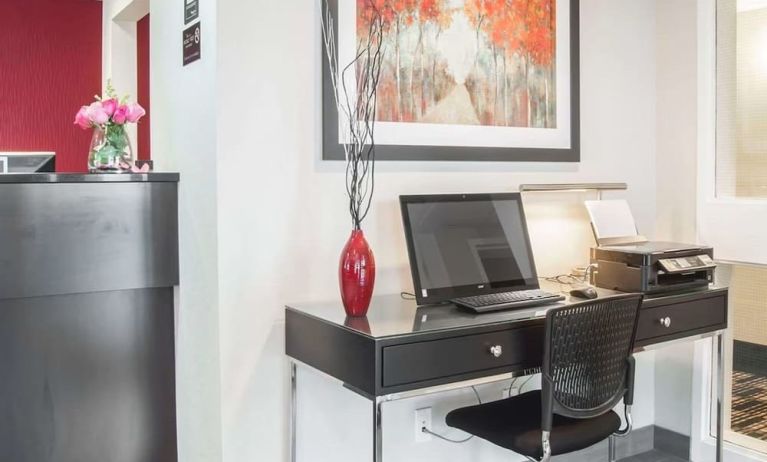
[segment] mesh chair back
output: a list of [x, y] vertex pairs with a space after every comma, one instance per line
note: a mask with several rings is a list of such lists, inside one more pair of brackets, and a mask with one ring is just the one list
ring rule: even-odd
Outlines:
[[638, 314], [642, 299], [642, 295], [626, 295], [597, 300], [550, 310], [546, 320], [546, 341], [543, 368], [543, 385], [544, 415], [548, 411], [573, 418], [586, 418], [598, 416], [611, 409], [620, 401], [628, 387], [627, 380], [628, 362], [634, 347]]

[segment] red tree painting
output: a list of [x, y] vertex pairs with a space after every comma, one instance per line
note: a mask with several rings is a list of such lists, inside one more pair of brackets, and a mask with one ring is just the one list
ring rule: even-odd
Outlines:
[[385, 22], [385, 55], [382, 74], [378, 89], [377, 121], [543, 128], [556, 128], [556, 0], [357, 0], [357, 18], [358, 36], [364, 37], [373, 11], [379, 11]]

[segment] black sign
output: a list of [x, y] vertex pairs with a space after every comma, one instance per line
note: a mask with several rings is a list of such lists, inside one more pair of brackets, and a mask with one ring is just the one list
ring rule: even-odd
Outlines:
[[200, 59], [201, 59], [201, 23], [198, 23], [183, 31], [183, 65], [185, 66]]
[[199, 18], [199, 0], [184, 0], [184, 11], [185, 25]]

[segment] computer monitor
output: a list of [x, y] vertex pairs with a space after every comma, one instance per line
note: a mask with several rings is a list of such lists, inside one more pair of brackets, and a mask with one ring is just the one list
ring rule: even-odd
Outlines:
[[55, 173], [55, 152], [0, 152], [0, 174], [17, 173]]
[[400, 202], [416, 298], [418, 305], [438, 303], [457, 298], [513, 291], [539, 289], [539, 284], [527, 229], [520, 193], [498, 193], [494, 194], [467, 194], [400, 196]]

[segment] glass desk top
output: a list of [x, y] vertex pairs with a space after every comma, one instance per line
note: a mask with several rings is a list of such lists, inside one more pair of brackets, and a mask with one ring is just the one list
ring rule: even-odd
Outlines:
[[[541, 280], [541, 289], [552, 293], [565, 295], [565, 300], [557, 303], [533, 307], [478, 314], [460, 308], [450, 303], [418, 307], [415, 300], [405, 300], [398, 294], [374, 296], [367, 316], [362, 318], [352, 318], [346, 316], [340, 300], [314, 303], [288, 304], [287, 309], [320, 319], [331, 324], [342, 326], [356, 332], [375, 339], [379, 339], [424, 332], [432, 332], [536, 319], [545, 317], [547, 311], [553, 308], [589, 301], [568, 295], [572, 286]], [[678, 297], [686, 297], [697, 294], [726, 290], [726, 287], [714, 285], [706, 288], [645, 297], [645, 303], [656, 303], [662, 299]], [[596, 288], [599, 298], [622, 294], [621, 292]]]
[[[586, 301], [569, 295], [570, 286], [542, 281], [541, 289], [553, 293], [560, 293], [567, 298], [561, 302], [533, 307], [478, 314], [460, 308], [450, 303], [418, 307], [415, 301], [403, 299], [399, 294], [383, 295], [373, 297], [368, 315], [362, 318], [352, 318], [346, 316], [340, 300], [327, 302], [287, 305], [288, 309], [300, 312], [349, 329], [376, 339], [423, 332], [446, 330], [514, 321], [520, 321], [544, 317], [549, 309]], [[618, 292], [597, 288], [600, 298], [620, 294]]]

